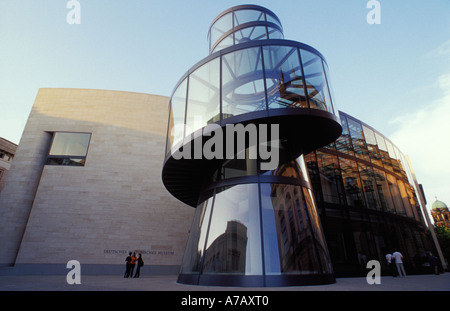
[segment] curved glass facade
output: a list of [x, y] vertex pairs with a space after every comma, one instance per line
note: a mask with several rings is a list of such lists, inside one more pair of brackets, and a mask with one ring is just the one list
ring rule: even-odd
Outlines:
[[[210, 285], [269, 286], [331, 283], [335, 281], [332, 266], [302, 155], [331, 142], [339, 136], [341, 129], [338, 114], [333, 105], [327, 73], [327, 64], [322, 55], [312, 47], [298, 42], [284, 40], [281, 23], [271, 11], [255, 5], [242, 5], [222, 12], [212, 23], [209, 34], [210, 55], [191, 68], [178, 82], [171, 97], [165, 158], [162, 177], [165, 186], [174, 196], [196, 209], [179, 279], [183, 283]], [[226, 158], [201, 154], [205, 146], [216, 150], [227, 147]], [[274, 155], [276, 159], [269, 159], [266, 155]]]
[[[239, 178], [239, 175], [229, 176], [228, 183], [220, 182], [213, 184], [204, 193], [206, 198], [197, 207], [190, 233], [179, 279], [183, 283], [210, 285], [270, 286], [329, 283], [334, 281], [333, 270], [330, 262], [327, 248], [307, 177], [306, 167], [301, 156], [298, 160], [282, 164], [276, 170], [270, 171], [258, 184], [251, 179]], [[249, 176], [253, 174], [252, 169], [246, 169]]]
[[337, 276], [367, 275], [365, 264], [374, 259], [382, 263], [383, 272], [390, 273], [385, 263], [385, 254], [398, 248], [406, 259], [405, 264], [408, 273], [420, 273], [424, 271], [425, 253], [429, 250], [435, 251], [417, 195], [419, 189], [415, 189], [412, 174], [402, 152], [387, 138], [371, 127], [345, 113], [340, 112], [340, 117], [343, 127], [343, 134], [334, 142], [304, 156], [318, 208], [334, 269]]
[[255, 40], [274, 39], [283, 39], [283, 32], [281, 23], [276, 15], [268, 9], [253, 5], [242, 5], [227, 10], [220, 14], [213, 22], [208, 33], [208, 37], [210, 54], [233, 45]]
[[[165, 158], [162, 175], [163, 182], [170, 193], [196, 210], [178, 281], [183, 283], [207, 285], [254, 286], [278, 286], [333, 283], [336, 276], [367, 275], [366, 262], [376, 259], [382, 264], [383, 272], [389, 271], [384, 255], [397, 247], [407, 259], [404, 264], [410, 273], [421, 272], [425, 251], [435, 251], [416, 193], [415, 183], [404, 156], [391, 141], [369, 126], [334, 108], [327, 63], [320, 53], [308, 45], [283, 39], [281, 23], [271, 11], [255, 5], [243, 5], [224, 11], [212, 23], [209, 34], [210, 55], [191, 68], [178, 82], [171, 97]], [[256, 145], [278, 152], [276, 166], [263, 166], [267, 158], [253, 157]], [[232, 153], [225, 158], [217, 158], [196, 153], [205, 146], [217, 148], [232, 146]], [[236, 136], [250, 137], [245, 143], [228, 142]], [[224, 130], [237, 125], [246, 130], [222, 134]], [[270, 127], [271, 133], [263, 132]], [[216, 133], [211, 128], [222, 130]]]
[[278, 109], [314, 109], [328, 112], [338, 117], [333, 106], [327, 75], [328, 68], [324, 59], [319, 52], [308, 46], [297, 42], [284, 40], [267, 40], [269, 41], [250, 42], [243, 47], [239, 46], [233, 47], [212, 55], [192, 68], [180, 81], [173, 92], [170, 104], [168, 141], [166, 153], [170, 152], [172, 147], [179, 145], [183, 140], [194, 132], [212, 123], [218, 123], [229, 118], [255, 112], [269, 112]]

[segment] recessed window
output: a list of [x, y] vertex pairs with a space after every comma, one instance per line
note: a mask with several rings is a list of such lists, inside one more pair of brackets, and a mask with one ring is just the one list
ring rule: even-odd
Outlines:
[[58, 132], [54, 132], [53, 138], [49, 153], [46, 164], [49, 165], [85, 166], [85, 163], [91, 135], [90, 133], [80, 133]]

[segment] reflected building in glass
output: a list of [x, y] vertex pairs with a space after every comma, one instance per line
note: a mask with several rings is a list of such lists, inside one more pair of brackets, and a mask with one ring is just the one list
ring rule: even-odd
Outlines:
[[[306, 44], [284, 39], [283, 28], [275, 14], [261, 6], [243, 5], [224, 11], [212, 23], [208, 34], [210, 54], [187, 71], [176, 85], [171, 97], [129, 92], [85, 89], [39, 89], [16, 153], [3, 147], [3, 159], [9, 175], [0, 196], [0, 268], [8, 267], [8, 274], [66, 274], [67, 259], [75, 258], [82, 262], [84, 274], [123, 274], [123, 261], [129, 250], [142, 254], [153, 274], [179, 274], [179, 283], [229, 286], [277, 286], [333, 283], [336, 276], [367, 276], [366, 263], [374, 259], [382, 262], [382, 273], [390, 273], [383, 257], [397, 247], [404, 254], [406, 272], [410, 274], [426, 272], [423, 256], [428, 250], [437, 255], [445, 269], [445, 263], [426, 210], [426, 201], [408, 160], [392, 142], [370, 126], [338, 110], [334, 104], [326, 61], [318, 51]], [[448, 221], [448, 210], [436, 202], [433, 215]], [[123, 158], [117, 157], [117, 150], [132, 150]]]
[[[398, 248], [404, 256], [406, 270], [410, 273], [425, 273], [426, 251], [430, 250], [436, 254], [441, 254], [438, 243], [433, 240], [432, 230], [427, 230], [431, 225], [425, 206], [423, 190], [416, 180], [407, 158], [389, 139], [368, 125], [345, 113], [340, 112], [340, 117], [343, 128], [342, 134], [335, 142], [309, 153], [305, 158], [327, 243], [336, 276], [354, 276], [367, 274], [366, 263], [374, 259], [382, 263], [382, 269], [388, 271], [384, 255]], [[445, 259], [440, 261], [445, 267]]]
[[[405, 264], [409, 273], [420, 272], [426, 250], [435, 250], [436, 246], [427, 228], [427, 221], [419, 203], [417, 182], [404, 156], [392, 142], [371, 127], [336, 109], [333, 102], [327, 64], [323, 56], [315, 49], [302, 43], [285, 40], [281, 23], [274, 13], [260, 6], [243, 5], [228, 9], [215, 18], [208, 33], [210, 54], [191, 68], [175, 86], [170, 102], [166, 149], [162, 175], [163, 184], [173, 196], [196, 209], [179, 277], [181, 283], [208, 285], [253, 286], [278, 286], [333, 283], [336, 276], [367, 275], [366, 263], [373, 258], [381, 262], [383, 270], [388, 269], [383, 258], [396, 247], [408, 258]], [[263, 170], [264, 159], [252, 157], [251, 131], [229, 133], [225, 130], [234, 125], [264, 125], [257, 134], [260, 143], [272, 150], [278, 150], [278, 165]], [[210, 158], [200, 152], [218, 134], [213, 129], [221, 129], [223, 145], [214, 146], [225, 149], [236, 135], [248, 138], [245, 145], [234, 149], [234, 158]], [[279, 125], [279, 131], [261, 132], [274, 124]]]
[[[339, 115], [332, 102], [325, 59], [317, 50], [305, 44], [284, 39], [281, 23], [273, 12], [256, 5], [242, 5], [224, 11], [213, 21], [208, 35], [211, 54], [196, 64], [180, 79], [171, 97], [165, 160], [162, 175], [163, 182], [170, 193], [196, 210], [179, 279], [182, 283], [212, 285], [271, 286], [332, 283], [335, 279], [324, 236], [314, 200], [303, 155], [332, 142], [341, 134]], [[222, 129], [223, 139], [216, 148], [228, 148], [231, 140], [234, 152], [233, 157], [211, 158], [198, 153], [196, 147], [210, 144], [209, 139], [218, 135], [211, 133], [211, 129]], [[269, 169], [261, 164], [267, 163], [266, 158], [252, 156], [251, 134], [257, 134], [259, 145], [277, 152], [278, 162]], [[245, 131], [228, 132], [229, 127], [240, 124]], [[240, 135], [246, 138], [240, 149], [235, 141]], [[258, 132], [251, 132], [249, 125], [258, 125]], [[273, 124], [279, 126], [275, 132]]]

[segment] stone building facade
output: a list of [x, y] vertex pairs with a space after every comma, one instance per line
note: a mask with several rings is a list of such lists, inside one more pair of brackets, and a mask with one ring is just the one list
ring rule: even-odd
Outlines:
[[[123, 270], [127, 253], [133, 251], [142, 253], [148, 270], [163, 273], [176, 273], [180, 264], [194, 211], [170, 196], [163, 186], [160, 178], [166, 135], [166, 124], [168, 116], [168, 97], [127, 92], [85, 89], [39, 89], [6, 183], [0, 198], [0, 265], [35, 272], [66, 272], [66, 265], [69, 260], [79, 260], [85, 273], [117, 273]], [[69, 137], [64, 148], [59, 148], [57, 157], [52, 154], [60, 137]], [[82, 145], [76, 137], [87, 137], [84, 154], [79, 155], [76, 147]]]

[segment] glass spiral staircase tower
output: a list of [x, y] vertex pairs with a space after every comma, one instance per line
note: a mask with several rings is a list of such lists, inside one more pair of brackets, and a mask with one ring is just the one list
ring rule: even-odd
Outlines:
[[[337, 109], [333, 106], [326, 61], [318, 51], [305, 44], [284, 39], [282, 25], [276, 15], [268, 9], [254, 5], [242, 5], [226, 10], [213, 20], [208, 34], [210, 54], [196, 64], [179, 80], [171, 96], [166, 148], [162, 177], [164, 185], [173, 196], [196, 209], [178, 281], [189, 284], [232, 286], [277, 286], [333, 283], [335, 279], [305, 165], [302, 156], [339, 138], [342, 130]], [[256, 133], [259, 143], [276, 155], [276, 165], [267, 165], [267, 158], [254, 157], [255, 143], [249, 137]], [[200, 152], [213, 139], [216, 144], [214, 150], [232, 146], [232, 156], [212, 157]], [[227, 128], [240, 124], [245, 129], [256, 129], [256, 132], [228, 132]]]

